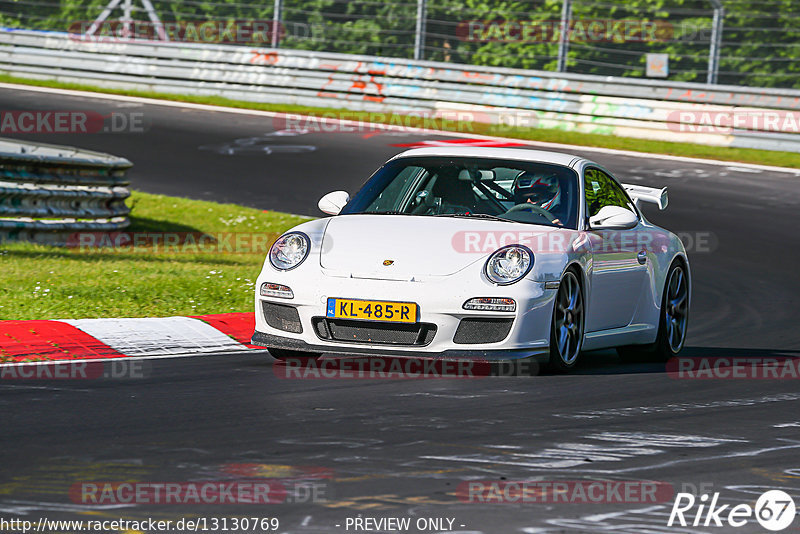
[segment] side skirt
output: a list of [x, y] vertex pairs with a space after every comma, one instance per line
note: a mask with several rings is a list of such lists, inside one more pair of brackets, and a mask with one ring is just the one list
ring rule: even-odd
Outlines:
[[657, 332], [656, 325], [644, 324], [632, 324], [625, 327], [611, 329], [594, 332], [585, 333], [582, 350], [594, 350], [632, 344], [646, 344], [654, 342]]

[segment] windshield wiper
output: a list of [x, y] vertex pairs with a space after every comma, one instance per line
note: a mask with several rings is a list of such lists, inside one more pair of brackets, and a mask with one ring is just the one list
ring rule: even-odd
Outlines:
[[358, 214], [367, 214], [372, 215], [376, 214], [381, 215], [408, 215], [408, 213], [407, 212], [397, 211], [387, 210], [389, 211], [376, 211], [370, 212], [364, 211], [366, 212], [361, 212]]
[[507, 222], [515, 222], [508, 219], [493, 215], [481, 213], [471, 213], [469, 214], [437, 214], [432, 216], [439, 217], [469, 218], [478, 218], [483, 219], [500, 221]]

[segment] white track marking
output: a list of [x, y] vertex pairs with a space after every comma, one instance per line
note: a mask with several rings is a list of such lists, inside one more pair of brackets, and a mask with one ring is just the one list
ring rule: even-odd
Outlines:
[[483, 398], [487, 397], [487, 395], [479, 394], [449, 394], [443, 393], [421, 392], [416, 392], [412, 393], [406, 393], [394, 395], [394, 396], [399, 397], [408, 397], [419, 396], [439, 398], [458, 399]]
[[[656, 159], [688, 163], [729, 167], [735, 164], [739, 171], [745, 169], [787, 173], [800, 176], [800, 169], [707, 159], [648, 153], [615, 149], [555, 143], [489, 136], [458, 132], [443, 131], [375, 123], [375, 128], [390, 131], [401, 130], [405, 132], [413, 131], [423, 134], [502, 141], [514, 141], [530, 146], [568, 150], [575, 150], [650, 159]], [[102, 93], [5, 83], [0, 83], [0, 88], [57, 94], [69, 96], [110, 100], [188, 109], [268, 117], [302, 116], [302, 114], [283, 113], [208, 105]], [[315, 120], [350, 125], [360, 125], [359, 121], [316, 117]], [[336, 112], [332, 107], [331, 112]]]
[[[520, 529], [527, 534], [537, 534], [569, 532], [607, 532], [617, 534], [663, 534], [689, 531], [667, 526], [669, 507], [662, 505], [604, 514], [597, 514], [573, 518], [567, 517], [545, 519], [546, 527], [528, 527]], [[707, 530], [699, 530], [695, 528], [691, 531], [696, 534], [710, 532]]]
[[203, 321], [186, 317], [168, 317], [162, 318], [83, 319], [62, 321], [79, 329], [123, 354], [133, 356], [144, 355], [173, 355], [191, 353], [204, 353], [249, 350], [245, 346]]
[[90, 393], [93, 390], [87, 389], [75, 389], [63, 388], [44, 386], [33, 386], [13, 384], [9, 384], [7, 381], [0, 379], [0, 381], [6, 389], [40, 390], [57, 391], [73, 392], [77, 391]]
[[[587, 458], [594, 462], [619, 462], [625, 459], [663, 454], [669, 448], [708, 448], [730, 443], [742, 443], [746, 440], [730, 439], [722, 439], [710, 437], [638, 433], [614, 433], [607, 432], [588, 436], [584, 439], [609, 441], [614, 444], [580, 443], [574, 442], [557, 444], [549, 448], [528, 452], [517, 451], [507, 452], [501, 455], [431, 455], [421, 456], [422, 459], [471, 463], [513, 465], [518, 467], [548, 469], [569, 469], [579, 467], [585, 467]], [[601, 473], [617, 473], [649, 469], [681, 462], [681, 459], [653, 466], [652, 464], [626, 469], [578, 469], [582, 472]], [[749, 453], [738, 453], [742, 456], [756, 455], [764, 451], [763, 449]], [[738, 455], [731, 453], [716, 458]]]
[[662, 505], [634, 510], [627, 510], [602, 514], [600, 514], [585, 516], [583, 519], [594, 522], [603, 521], [607, 519], [619, 517], [634, 513], [648, 513], [660, 510], [664, 508]]
[[551, 414], [556, 417], [580, 419], [588, 419], [637, 416], [658, 413], [664, 413], [685, 412], [704, 409], [709, 409], [748, 406], [777, 402], [788, 402], [800, 400], [800, 393], [786, 393], [754, 398], [744, 398], [692, 403], [677, 403], [649, 406], [643, 406], [623, 408], [613, 408], [601, 410], [585, 411], [568, 414]]
[[759, 171], [758, 169], [754, 169], [746, 167], [735, 166], [731, 166], [726, 168], [728, 170], [737, 172], [752, 173], [758, 173]]
[[[800, 448], [800, 444], [771, 447], [739, 452], [729, 452], [717, 455], [678, 459], [658, 464], [652, 464], [621, 469], [601, 470], [585, 469], [580, 471], [587, 473], [610, 474], [614, 474], [653, 470], [691, 462], [703, 462], [715, 460], [725, 460], [742, 457], [754, 457], [763, 454], [783, 450]], [[787, 440], [778, 440], [781, 441], [789, 441]]]
[[79, 512], [85, 512], [101, 510], [109, 510], [125, 508], [129, 508], [134, 505], [128, 504], [96, 505], [76, 504], [68, 504], [52, 502], [5, 500], [0, 502], [0, 512], [21, 515], [26, 515], [30, 512], [35, 511], [56, 511]]
[[[61, 365], [77, 363], [112, 362], [134, 360], [160, 360], [165, 359], [188, 358], [199, 356], [213, 356], [218, 354], [205, 354], [186, 353], [182, 354], [155, 355], [139, 356], [124, 356], [105, 358], [70, 359], [66, 360], [52, 360], [32, 362], [0, 362], [0, 368], [8, 366], [56, 365]], [[246, 347], [241, 352], [260, 354], [266, 354], [268, 349], [250, 349]], [[226, 353], [219, 353], [220, 356]]]

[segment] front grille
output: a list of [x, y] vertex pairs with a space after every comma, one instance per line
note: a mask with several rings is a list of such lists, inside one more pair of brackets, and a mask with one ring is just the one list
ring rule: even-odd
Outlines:
[[311, 320], [315, 331], [320, 339], [346, 342], [363, 343], [425, 346], [431, 343], [437, 330], [436, 325], [428, 323], [416, 323], [412, 324], [398, 323], [384, 323], [358, 320], [336, 319], [318, 317]]
[[508, 335], [511, 329], [513, 322], [513, 318], [504, 319], [502, 318], [465, 318], [460, 321], [453, 340], [457, 344], [469, 344], [492, 343], [504, 340]]
[[262, 308], [265, 320], [270, 327], [287, 332], [298, 333], [302, 333], [303, 331], [298, 311], [295, 307], [270, 302], [262, 301]]

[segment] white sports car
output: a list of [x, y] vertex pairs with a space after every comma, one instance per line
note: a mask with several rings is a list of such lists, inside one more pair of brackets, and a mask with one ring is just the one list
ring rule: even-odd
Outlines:
[[333, 216], [304, 223], [279, 237], [271, 248], [256, 284], [254, 344], [266, 347], [278, 359], [334, 354], [496, 360], [535, 358], [562, 372], [575, 366], [581, 351], [614, 347], [624, 356], [647, 353], [664, 359], [681, 351], [686, 333], [692, 283], [685, 248], [678, 237], [646, 221], [638, 206], [643, 200], [667, 208], [667, 190], [619, 184], [607, 170], [589, 160], [567, 154], [521, 149], [463, 148], [425, 148], [406, 151], [385, 163], [352, 198], [343, 190], [327, 194], [319, 201], [320, 210]]

